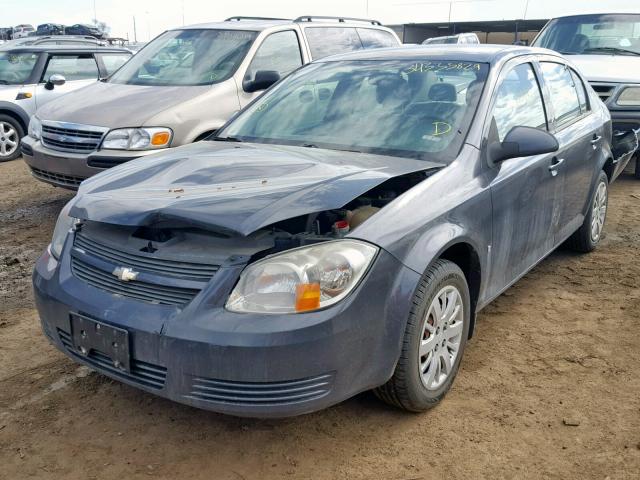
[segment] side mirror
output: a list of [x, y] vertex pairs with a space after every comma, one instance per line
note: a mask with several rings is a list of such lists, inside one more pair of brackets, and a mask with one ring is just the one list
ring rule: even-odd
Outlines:
[[45, 86], [48, 90], [53, 90], [54, 86], [60, 86], [65, 84], [66, 80], [64, 76], [59, 74], [53, 74], [46, 83]]
[[557, 140], [553, 135], [546, 131], [531, 127], [518, 126], [511, 129], [505, 137], [503, 142], [494, 142], [489, 145], [489, 157], [492, 162], [497, 163], [513, 158], [537, 155], [555, 152], [560, 148]]
[[256, 72], [254, 80], [245, 80], [243, 83], [243, 88], [246, 92], [250, 93], [258, 91], [265, 90], [280, 80], [280, 74], [276, 71], [264, 70], [260, 70]]

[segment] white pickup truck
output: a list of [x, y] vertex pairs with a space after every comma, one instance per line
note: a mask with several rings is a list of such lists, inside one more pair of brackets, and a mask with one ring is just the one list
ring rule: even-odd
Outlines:
[[[637, 148], [640, 129], [640, 14], [591, 14], [555, 18], [549, 21], [533, 42], [533, 46], [548, 48], [569, 56], [570, 60], [579, 68], [611, 112], [614, 134], [618, 141], [620, 157], [616, 158], [615, 177], [623, 170]], [[636, 161], [635, 176], [640, 180], [640, 161], [636, 152]]]

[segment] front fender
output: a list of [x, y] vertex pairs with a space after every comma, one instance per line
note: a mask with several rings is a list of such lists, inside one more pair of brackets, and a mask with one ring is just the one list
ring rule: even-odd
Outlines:
[[25, 131], [25, 135], [29, 124], [30, 117], [28, 113], [21, 107], [13, 103], [5, 101], [0, 101], [0, 111], [7, 111], [17, 116], [23, 124]]

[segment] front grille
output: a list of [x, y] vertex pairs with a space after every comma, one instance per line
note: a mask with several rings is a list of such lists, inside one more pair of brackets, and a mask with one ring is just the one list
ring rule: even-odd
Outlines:
[[56, 150], [81, 153], [86, 153], [91, 152], [97, 149], [106, 130], [100, 127], [78, 126], [78, 128], [52, 126], [54, 125], [42, 124], [42, 134], [41, 138], [44, 145]]
[[53, 172], [51, 172], [32, 167], [31, 166], [31, 171], [33, 176], [39, 180], [48, 181], [55, 183], [62, 186], [70, 187], [74, 188], [78, 188], [80, 184], [85, 178]]
[[219, 265], [210, 265], [163, 259], [152, 256], [126, 252], [111, 247], [105, 244], [100, 243], [78, 231], [75, 236], [74, 246], [91, 255], [117, 265], [124, 265], [134, 269], [157, 273], [168, 276], [199, 281], [209, 281], [219, 269]]
[[602, 101], [606, 103], [613, 94], [617, 85], [613, 84], [599, 83], [594, 82], [590, 82], [591, 86], [598, 95]]
[[148, 302], [156, 304], [166, 305], [181, 306], [190, 302], [199, 292], [200, 290], [159, 285], [141, 281], [133, 280], [135, 281], [122, 282], [111, 273], [95, 267], [72, 255], [71, 260], [71, 268], [73, 275], [92, 286], [113, 294]]
[[58, 328], [57, 332], [62, 344], [69, 354], [76, 358], [84, 361], [96, 369], [121, 379], [127, 380], [133, 383], [146, 387], [157, 389], [162, 389], [165, 385], [167, 373], [167, 369], [161, 366], [133, 359], [131, 359], [130, 366], [130, 372], [123, 371], [113, 366], [112, 359], [103, 353], [93, 350], [86, 356], [79, 353], [73, 346], [70, 333]]
[[333, 382], [333, 373], [289, 381], [277, 382], [243, 382], [220, 380], [198, 377], [193, 377], [190, 393], [185, 397], [193, 399], [210, 402], [241, 405], [268, 406], [291, 404], [315, 400], [328, 394], [331, 390]]

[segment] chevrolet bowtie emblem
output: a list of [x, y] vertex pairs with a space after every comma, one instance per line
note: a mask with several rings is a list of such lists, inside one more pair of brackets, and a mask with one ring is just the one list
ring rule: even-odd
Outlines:
[[136, 280], [139, 274], [139, 273], [127, 267], [116, 267], [112, 273], [120, 280], [126, 282]]

